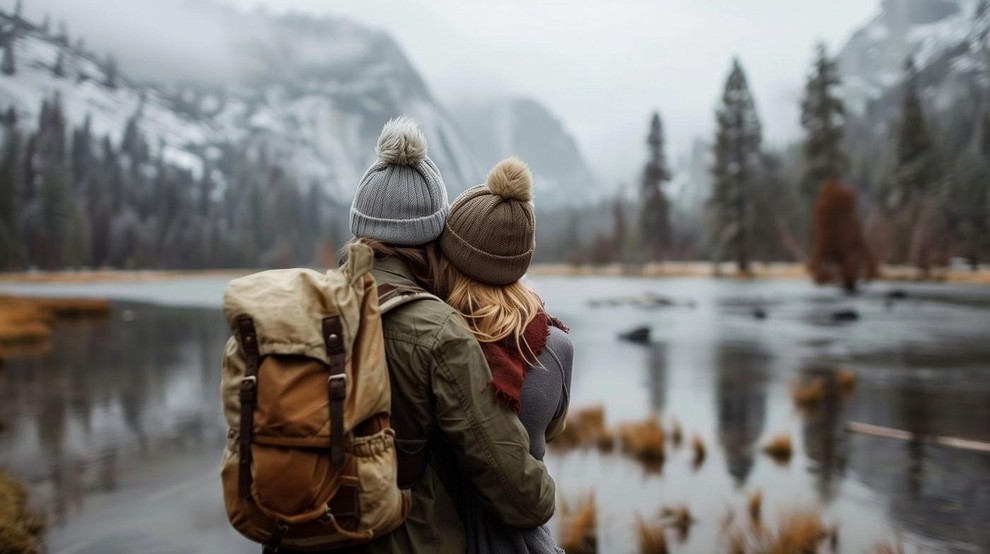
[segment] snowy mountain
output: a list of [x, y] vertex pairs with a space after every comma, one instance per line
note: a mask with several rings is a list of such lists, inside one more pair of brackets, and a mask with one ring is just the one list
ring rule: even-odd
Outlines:
[[161, 147], [165, 159], [199, 172], [213, 164], [223, 146], [253, 149], [280, 160], [301, 187], [317, 182], [329, 195], [347, 202], [361, 175], [374, 158], [373, 146], [384, 121], [401, 113], [413, 116], [420, 124], [430, 144], [429, 154], [441, 169], [453, 193], [477, 182], [480, 172], [451, 118], [446, 114], [395, 42], [386, 34], [339, 18], [245, 12], [217, 4], [204, 3], [196, 5], [196, 16], [215, 19], [246, 59], [242, 78], [222, 84], [189, 82], [135, 82], [118, 70], [112, 60], [99, 58], [43, 25], [7, 13], [0, 16], [5, 33], [15, 32], [12, 48], [13, 67], [0, 76], [0, 108], [14, 107], [25, 121], [36, 121], [42, 99], [58, 93], [70, 124], [77, 125], [90, 115], [92, 132], [119, 140], [130, 118], [138, 114], [138, 124], [153, 148]]
[[452, 110], [481, 166], [487, 169], [509, 155], [518, 156], [527, 162], [534, 174], [535, 202], [538, 208], [546, 208], [587, 204], [603, 198], [606, 193], [587, 164], [575, 140], [566, 129], [561, 121], [539, 102], [526, 98], [503, 98], [457, 105]]
[[857, 114], [866, 112], [872, 103], [879, 103], [902, 81], [905, 58], [912, 56], [928, 100], [934, 109], [941, 111], [957, 105], [960, 101], [969, 102], [974, 88], [985, 87], [990, 73], [990, 44], [986, 41], [990, 28], [990, 11], [985, 0], [883, 0], [880, 12], [867, 24], [855, 32], [839, 54], [839, 62], [845, 88], [847, 106]]

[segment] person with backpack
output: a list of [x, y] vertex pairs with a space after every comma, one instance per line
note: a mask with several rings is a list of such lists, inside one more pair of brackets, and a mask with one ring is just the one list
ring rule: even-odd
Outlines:
[[378, 140], [378, 159], [361, 179], [352, 204], [349, 223], [356, 239], [347, 245], [345, 264], [324, 274], [304, 269], [266, 271], [232, 281], [225, 292], [223, 313], [233, 333], [224, 353], [222, 392], [229, 433], [221, 467], [226, 508], [232, 525], [247, 538], [264, 545], [264, 552], [451, 553], [467, 551], [467, 535], [458, 508], [467, 488], [491, 517], [510, 527], [531, 528], [545, 524], [555, 512], [555, 485], [542, 462], [530, 453], [529, 435], [513, 411], [497, 400], [491, 388], [492, 375], [481, 347], [457, 311], [426, 291], [432, 289], [437, 246], [448, 213], [447, 192], [438, 168], [426, 155], [426, 140], [412, 121], [400, 119], [387, 122]]
[[[481, 344], [492, 373], [491, 385], [497, 399], [516, 413], [529, 433], [531, 455], [542, 461], [547, 443], [563, 430], [568, 405], [573, 353], [573, 347], [563, 323], [548, 314], [536, 293], [520, 281], [529, 266], [535, 247], [535, 224], [531, 173], [523, 161], [511, 157], [497, 164], [488, 175], [486, 183], [467, 190], [456, 199], [450, 208], [445, 228], [439, 240], [441, 256], [435, 271], [435, 292], [463, 315], [468, 327]], [[461, 499], [461, 514], [467, 530], [468, 554], [554, 554], [564, 552], [556, 546], [549, 527], [519, 528], [505, 525], [486, 508], [480, 497], [468, 483]]]

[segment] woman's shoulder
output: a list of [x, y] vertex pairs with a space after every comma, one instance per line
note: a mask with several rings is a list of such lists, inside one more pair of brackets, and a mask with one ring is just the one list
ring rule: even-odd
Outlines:
[[544, 350], [548, 354], [562, 367], [569, 366], [573, 357], [573, 344], [568, 334], [564, 330], [551, 325], [550, 330]]

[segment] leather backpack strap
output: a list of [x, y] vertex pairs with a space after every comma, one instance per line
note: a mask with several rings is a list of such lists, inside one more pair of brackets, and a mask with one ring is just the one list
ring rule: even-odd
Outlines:
[[331, 464], [338, 469], [342, 468], [344, 464], [344, 449], [345, 445], [344, 428], [344, 402], [346, 398], [346, 377], [344, 365], [345, 355], [342, 324], [339, 316], [333, 316], [322, 319], [322, 331], [329, 363], [330, 373], [328, 380], [329, 405], [331, 422], [330, 437]]
[[249, 316], [240, 316], [237, 321], [240, 344], [246, 360], [246, 367], [245, 374], [240, 383], [239, 397], [240, 403], [239, 456], [238, 479], [238, 493], [241, 498], [249, 498], [252, 480], [251, 471], [252, 458], [251, 447], [253, 436], [254, 410], [257, 402], [257, 379], [260, 363], [260, 358], [257, 337], [253, 321]]

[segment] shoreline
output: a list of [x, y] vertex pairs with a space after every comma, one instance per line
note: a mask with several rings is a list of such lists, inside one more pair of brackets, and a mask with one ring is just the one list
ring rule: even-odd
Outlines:
[[[642, 278], [707, 278], [773, 280], [811, 280], [803, 265], [796, 263], [754, 263], [751, 275], [743, 276], [736, 273], [732, 263], [721, 263], [721, 275], [714, 275], [714, 266], [708, 262], [677, 262], [640, 264], [577, 265], [561, 263], [542, 263], [532, 265], [527, 275], [531, 277], [619, 277]], [[0, 284], [56, 284], [157, 282], [186, 278], [221, 278], [232, 279], [264, 269], [232, 269], [216, 268], [197, 270], [141, 270], [93, 269], [71, 270], [0, 272]], [[888, 281], [990, 285], [990, 267], [985, 266], [975, 271], [965, 268], [941, 269], [924, 277], [917, 268], [898, 265], [881, 266], [880, 275], [875, 281]]]

